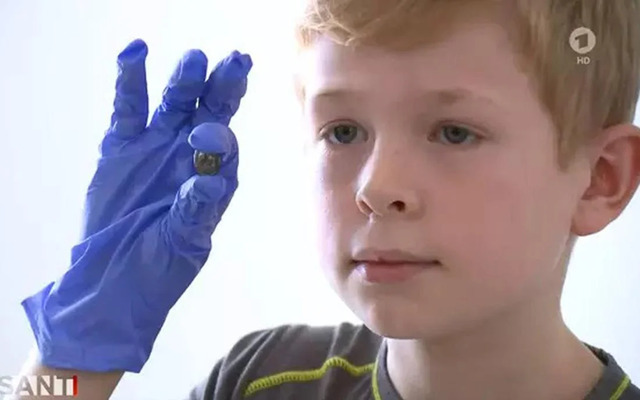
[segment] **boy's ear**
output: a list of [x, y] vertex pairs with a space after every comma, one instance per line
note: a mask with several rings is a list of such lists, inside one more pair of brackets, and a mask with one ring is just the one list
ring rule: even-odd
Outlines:
[[591, 179], [590, 184], [580, 200], [572, 221], [572, 232], [579, 236], [584, 236], [599, 232], [619, 216], [629, 203], [640, 183], [640, 128], [630, 124], [622, 124], [614, 126], [602, 131], [592, 149], [591, 158]]

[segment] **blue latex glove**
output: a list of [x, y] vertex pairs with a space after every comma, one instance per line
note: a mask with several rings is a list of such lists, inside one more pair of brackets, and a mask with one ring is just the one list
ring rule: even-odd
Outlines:
[[[122, 370], [138, 373], [149, 357], [154, 342], [171, 308], [191, 283], [208, 258], [211, 248], [211, 237], [237, 187], [238, 148], [236, 138], [227, 126], [246, 91], [248, 73], [252, 66], [251, 57], [235, 52], [219, 63], [207, 80], [207, 58], [201, 51], [192, 50], [183, 57], [163, 94], [162, 103], [155, 112], [148, 126], [148, 101], [145, 64], [148, 48], [142, 40], [135, 40], [118, 57], [119, 70], [111, 125], [100, 146], [100, 159], [86, 197], [84, 225], [81, 242], [71, 250], [71, 266], [61, 278], [22, 302], [37, 341], [43, 364], [52, 367], [94, 371]], [[221, 172], [214, 176], [198, 175], [193, 164], [194, 148], [207, 153], [222, 154]]]

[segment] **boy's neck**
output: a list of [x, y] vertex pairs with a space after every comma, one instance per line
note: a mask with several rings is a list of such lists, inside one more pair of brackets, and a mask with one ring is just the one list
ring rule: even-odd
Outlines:
[[393, 383], [404, 400], [460, 400], [467, 399], [517, 400], [549, 399], [566, 400], [584, 399], [603, 373], [604, 365], [565, 325], [562, 319], [557, 298], [552, 300], [548, 298], [526, 308], [512, 311], [509, 316], [503, 316], [500, 320], [489, 323], [470, 334], [431, 343], [415, 340], [388, 339], [387, 367]]

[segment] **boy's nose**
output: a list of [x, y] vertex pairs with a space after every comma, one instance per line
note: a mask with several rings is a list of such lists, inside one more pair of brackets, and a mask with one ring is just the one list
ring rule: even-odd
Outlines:
[[420, 213], [421, 208], [418, 188], [411, 184], [411, 172], [406, 171], [406, 164], [403, 165], [398, 157], [383, 159], [379, 157], [372, 157], [364, 167], [360, 176], [355, 200], [360, 211], [370, 218], [377, 218], [394, 215], [408, 217], [414, 217]]

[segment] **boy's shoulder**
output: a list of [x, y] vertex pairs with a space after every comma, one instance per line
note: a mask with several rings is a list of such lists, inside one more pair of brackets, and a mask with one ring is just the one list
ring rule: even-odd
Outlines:
[[334, 326], [285, 325], [253, 332], [242, 337], [216, 365], [206, 382], [192, 391], [189, 400], [208, 400], [249, 398], [258, 400], [268, 398], [322, 398], [369, 399], [371, 394], [371, 378], [383, 339], [365, 326], [348, 323], [342, 323]]
[[[207, 400], [299, 398], [361, 400], [374, 398], [380, 400], [401, 400], [390, 381], [384, 360], [386, 349], [383, 339], [363, 325], [344, 323], [334, 326], [284, 325], [247, 334], [236, 343], [225, 357], [218, 362], [206, 381], [192, 391], [188, 400]], [[585, 400], [640, 400], [640, 389], [633, 384], [612, 355], [602, 349], [586, 344], [589, 348], [605, 365], [605, 372], [592, 391]]]
[[629, 377], [623, 370], [612, 355], [607, 352], [603, 349], [584, 343], [601, 361], [606, 366], [603, 374], [596, 385], [585, 400], [602, 400], [606, 399], [619, 400], [640, 400], [640, 389], [632, 383]]
[[336, 357], [344, 358], [354, 365], [362, 365], [374, 362], [383, 341], [381, 337], [374, 333], [362, 324], [354, 324], [345, 322], [338, 325], [328, 326], [313, 326], [301, 324], [291, 325], [284, 325], [251, 333], [245, 336], [237, 342], [231, 350], [231, 353], [237, 352], [241, 353], [247, 352], [260, 359], [270, 368], [274, 366], [283, 368], [310, 363], [314, 365]]

